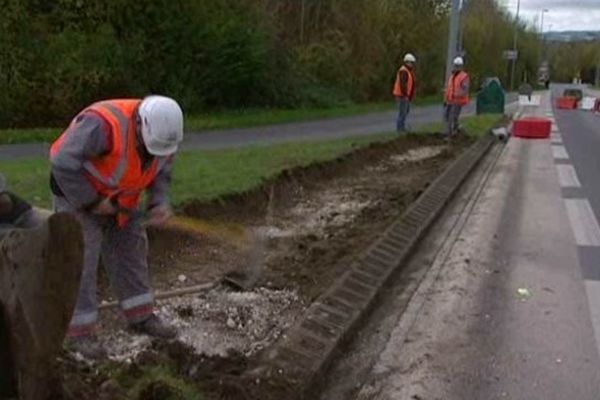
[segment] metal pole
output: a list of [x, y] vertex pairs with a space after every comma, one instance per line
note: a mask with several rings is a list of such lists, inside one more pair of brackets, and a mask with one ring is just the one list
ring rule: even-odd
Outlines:
[[459, 14], [459, 23], [457, 44], [457, 48], [458, 52], [462, 54], [464, 50], [463, 40], [464, 32], [464, 27], [463, 23], [462, 23], [464, 19], [463, 14], [464, 11], [468, 0], [462, 0], [461, 2]]
[[449, 35], [447, 57], [447, 61], [445, 79], [444, 86], [448, 82], [452, 69], [453, 63], [453, 59], [456, 55], [459, 20], [460, 0], [452, 0], [452, 6], [450, 22]]
[[546, 53], [544, 33], [544, 14], [550, 10], [548, 9], [542, 9], [541, 14], [541, 31], [542, 51], [542, 59], [545, 60], [546, 58]]
[[540, 30], [541, 32], [542, 38], [543, 40], [544, 24], [544, 14], [550, 11], [549, 9], [542, 9], [541, 14], [541, 26]]
[[[513, 51], [517, 54], [518, 35], [519, 23], [520, 4], [520, 0], [518, 0], [517, 6], [517, 10], [515, 20], [514, 40], [513, 43]], [[515, 57], [512, 61], [512, 65], [510, 85], [510, 90], [514, 92], [514, 84], [516, 68], [517, 59]]]

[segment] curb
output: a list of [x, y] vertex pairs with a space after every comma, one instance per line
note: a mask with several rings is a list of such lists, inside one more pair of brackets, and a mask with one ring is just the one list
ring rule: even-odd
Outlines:
[[285, 374], [286, 379], [300, 398], [311, 398], [310, 395], [320, 383], [320, 378], [333, 360], [335, 353], [356, 330], [359, 326], [361, 319], [366, 316], [380, 291], [395, 272], [400, 270], [412, 251], [467, 177], [496, 141], [493, 135], [487, 135], [478, 140], [447, 168], [410, 207], [402, 216], [398, 218], [364, 254], [358, 261], [351, 265], [347, 272], [341, 277], [306, 310], [304, 314], [287, 333], [281, 341], [263, 355], [261, 369], [253, 371], [269, 378]]

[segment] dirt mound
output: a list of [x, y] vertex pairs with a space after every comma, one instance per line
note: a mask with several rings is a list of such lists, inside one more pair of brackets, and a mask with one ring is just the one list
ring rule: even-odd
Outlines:
[[[288, 170], [254, 190], [209, 203], [192, 202], [183, 209], [187, 215], [208, 220], [232, 222], [261, 233], [266, 238], [263, 252], [264, 270], [255, 289], [246, 293], [238, 293], [219, 287], [205, 293], [160, 302], [156, 310], [180, 329], [180, 341], [167, 345], [155, 343], [143, 337], [130, 336], [115, 312], [103, 314], [100, 336], [111, 352], [113, 360], [95, 366], [65, 355], [60, 366], [65, 373], [68, 392], [66, 399], [259, 399], [263, 400], [291, 398], [294, 386], [282, 374], [264, 382], [241, 376], [260, 351], [279, 339], [312, 300], [323, 292], [378, 236], [384, 229], [414, 201], [471, 140], [466, 138], [448, 143], [435, 136], [406, 136], [393, 142], [375, 144], [329, 162]], [[155, 289], [168, 290], [217, 280], [226, 273], [247, 268], [248, 255], [238, 247], [226, 241], [178, 232], [155, 232], [151, 233], [151, 268]], [[104, 298], [108, 299], [108, 291], [104, 290]]]

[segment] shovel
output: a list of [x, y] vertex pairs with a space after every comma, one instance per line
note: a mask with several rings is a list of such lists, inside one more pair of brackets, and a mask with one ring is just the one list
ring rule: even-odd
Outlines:
[[[204, 235], [219, 238], [234, 244], [238, 247], [244, 248], [248, 253], [248, 262], [244, 271], [232, 271], [224, 275], [221, 279], [221, 283], [230, 288], [237, 291], [248, 291], [253, 289], [263, 274], [264, 254], [266, 239], [265, 235], [251, 231], [239, 225], [233, 224], [214, 223], [203, 220], [188, 217], [172, 216], [165, 224], [166, 227], [176, 228], [181, 231]], [[119, 213], [123, 213], [133, 218], [140, 219], [142, 226], [147, 227], [150, 223], [147, 213], [142, 211], [116, 206]]]

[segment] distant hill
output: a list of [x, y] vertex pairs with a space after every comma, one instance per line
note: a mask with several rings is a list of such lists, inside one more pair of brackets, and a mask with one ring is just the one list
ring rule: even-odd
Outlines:
[[600, 40], [600, 31], [565, 31], [559, 32], [552, 31], [544, 33], [544, 36], [547, 41], [563, 42], [586, 41], [591, 41]]

